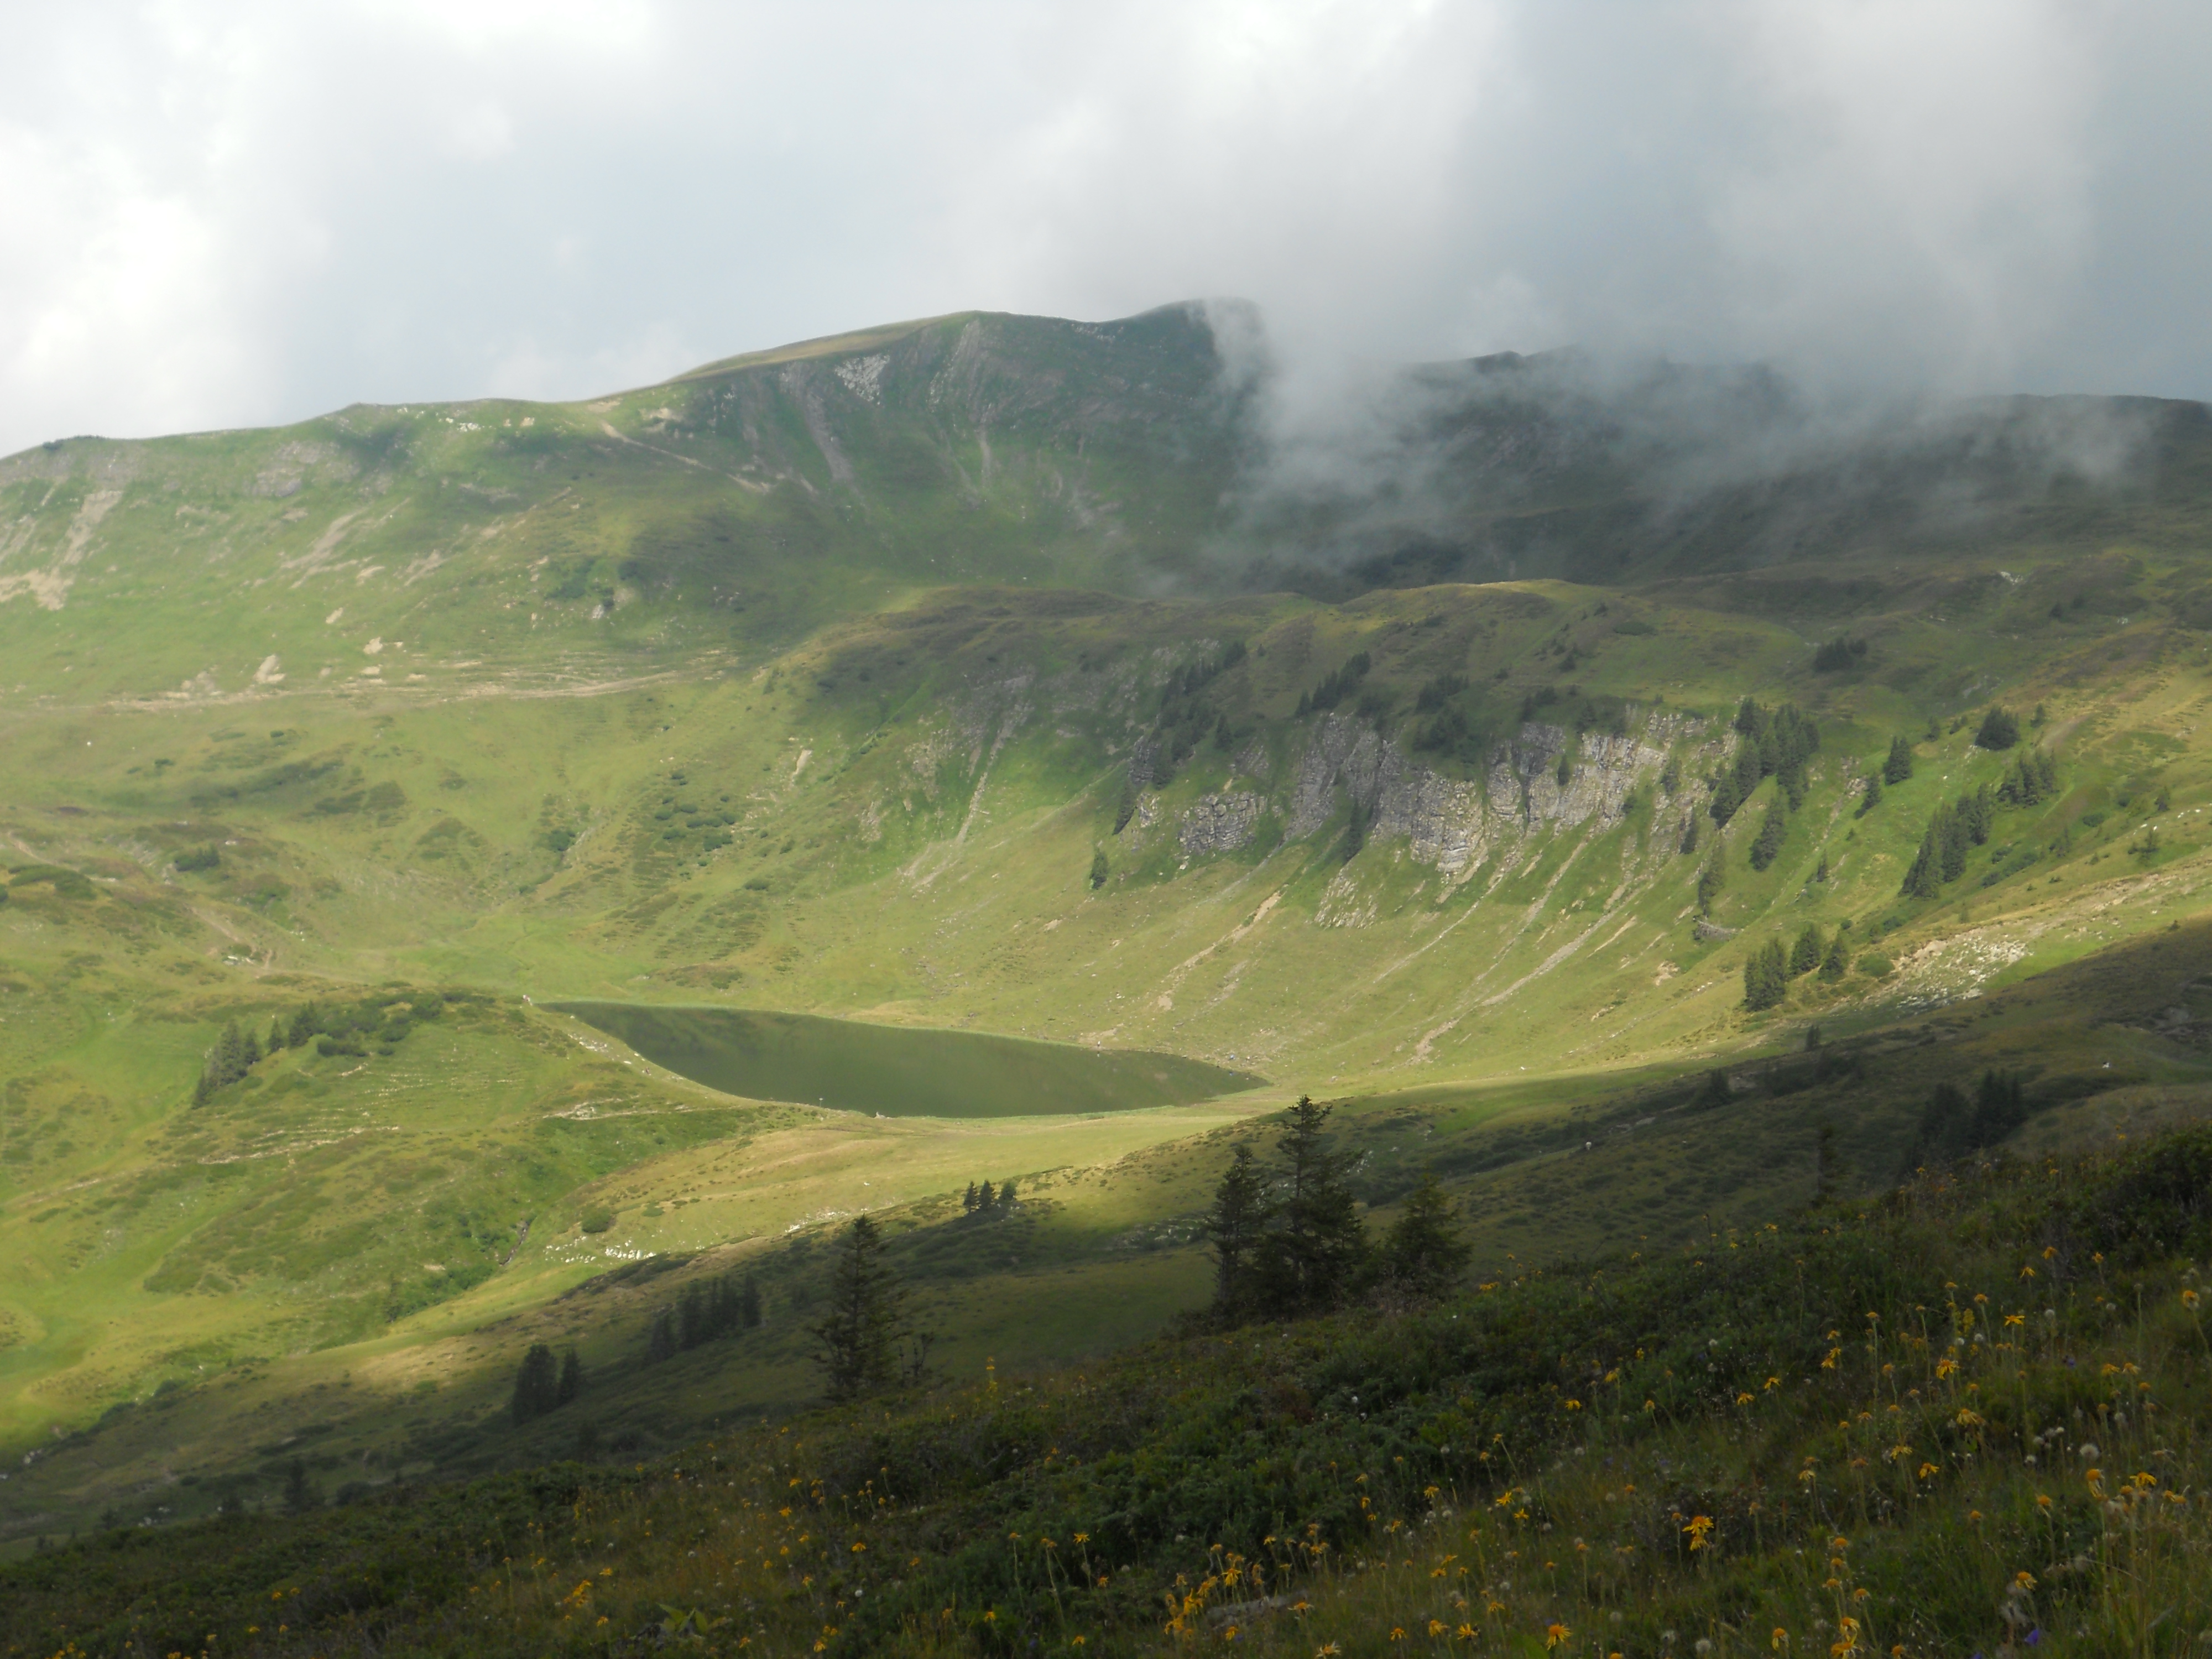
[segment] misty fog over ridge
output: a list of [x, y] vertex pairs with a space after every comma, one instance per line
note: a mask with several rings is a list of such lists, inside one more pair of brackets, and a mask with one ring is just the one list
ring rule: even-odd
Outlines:
[[1247, 580], [1340, 593], [1351, 586], [1547, 575], [1611, 579], [1661, 574], [1677, 559], [1751, 566], [1972, 537], [2010, 514], [2069, 496], [2110, 505], [2145, 499], [2158, 488], [2162, 440], [2206, 423], [2203, 404], [2148, 398], [2012, 394], [1956, 395], [1811, 382], [1766, 363], [1684, 363], [1655, 355], [1571, 346], [1422, 364], [1367, 364], [1320, 372], [1273, 349], [1256, 307], [1231, 301], [1206, 307], [1237, 405], [1254, 426], [1221, 550], [1253, 561]]

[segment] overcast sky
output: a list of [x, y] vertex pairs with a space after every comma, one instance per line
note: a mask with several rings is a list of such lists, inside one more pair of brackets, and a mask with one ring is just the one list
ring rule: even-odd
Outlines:
[[869, 323], [977, 307], [1102, 319], [1194, 295], [1249, 296], [1299, 362], [1449, 356], [1582, 342], [1701, 360], [1771, 358], [1811, 377], [1889, 385], [2212, 394], [2212, 7], [2029, 0], [1205, 0], [775, 4], [436, 0], [74, 4], [9, 7], [0, 93], [0, 453], [79, 431], [124, 435], [292, 419], [360, 400], [586, 394], [643, 382], [710, 358]]

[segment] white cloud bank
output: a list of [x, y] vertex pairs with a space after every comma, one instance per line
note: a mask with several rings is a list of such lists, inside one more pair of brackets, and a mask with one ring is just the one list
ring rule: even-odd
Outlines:
[[972, 306], [1098, 317], [1202, 294], [1250, 296], [1300, 362], [1451, 356], [1577, 342], [1703, 359], [1762, 357], [1840, 382], [2212, 394], [2210, 100], [2212, 13], [2169, 3], [2025, 1], [1309, 0], [791, 5], [355, 0], [316, 7], [159, 0], [18, 14], [0, 82], [0, 453], [75, 431], [135, 434], [289, 419], [346, 403], [477, 394], [581, 395], [782, 340]]

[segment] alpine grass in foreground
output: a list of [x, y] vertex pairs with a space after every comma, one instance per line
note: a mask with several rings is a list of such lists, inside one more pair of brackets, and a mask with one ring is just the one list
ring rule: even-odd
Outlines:
[[2205, 1494], [2212, 1360], [2198, 1263], [2212, 1241], [2212, 1128], [2195, 1126], [2065, 1162], [1987, 1161], [1917, 1178], [1876, 1204], [1821, 1206], [1789, 1225], [1716, 1233], [1680, 1255], [1620, 1258], [1487, 1283], [1439, 1300], [1181, 1334], [1092, 1366], [884, 1397], [706, 1442], [653, 1467], [559, 1466], [295, 1516], [227, 1517], [186, 1528], [113, 1530], [9, 1566], [0, 1579], [0, 1632], [9, 1653], [602, 1654], [667, 1646], [725, 1653], [1135, 1653], [1233, 1647], [1273, 1654], [2183, 1654], [2212, 1639], [2212, 1516]]

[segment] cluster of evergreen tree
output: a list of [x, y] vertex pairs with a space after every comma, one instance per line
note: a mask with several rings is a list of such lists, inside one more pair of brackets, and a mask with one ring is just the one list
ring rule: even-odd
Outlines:
[[251, 1031], [242, 1031], [235, 1021], [227, 1023], [213, 1049], [208, 1054], [192, 1096], [194, 1106], [205, 1104], [217, 1091], [244, 1079], [264, 1056], [260, 1042]]
[[1206, 694], [1215, 681], [1246, 659], [1247, 646], [1242, 640], [1230, 642], [1219, 653], [1176, 670], [1167, 681], [1156, 720], [1147, 777], [1132, 777], [1133, 787], [1165, 787], [1179, 769], [1210, 737], [1224, 754], [1231, 750], [1248, 733], [1234, 726]]
[[1371, 1246], [1346, 1179], [1343, 1162], [1323, 1133], [1330, 1109], [1302, 1096], [1276, 1145], [1282, 1164], [1275, 1171], [1262, 1170], [1249, 1146], [1239, 1146], [1217, 1189], [1205, 1226], [1217, 1264], [1212, 1315], [1226, 1324], [1253, 1317], [1288, 1316], [1328, 1309], [1364, 1287], [1387, 1279], [1419, 1294], [1436, 1295], [1458, 1279], [1471, 1255], [1453, 1223], [1449, 1202], [1432, 1176], [1424, 1176], [1379, 1251]]
[[1936, 897], [1942, 886], [1963, 875], [1972, 848], [1988, 843], [1995, 823], [1996, 800], [1986, 784], [1937, 809], [1899, 890], [1905, 896], [1920, 898]]
[[1984, 1073], [1972, 1099], [1954, 1084], [1938, 1085], [1923, 1110], [1901, 1171], [1907, 1174], [1932, 1162], [1948, 1162], [2000, 1143], [2027, 1121], [2027, 1113], [2022, 1081], [2016, 1076], [1992, 1070]]
[[416, 1024], [441, 1018], [448, 999], [438, 992], [410, 992], [404, 997], [366, 998], [356, 1002], [329, 1006], [310, 1000], [288, 1018], [273, 1021], [265, 1046], [271, 1055], [282, 1049], [314, 1047], [322, 1055], [363, 1054], [371, 1042], [388, 1048], [404, 1040]]
[[2033, 749], [2018, 758], [1997, 787], [1997, 799], [2006, 805], [2033, 805], [2060, 793], [2056, 759], [2047, 750]]
[[1763, 1011], [1778, 1006], [1786, 998], [1790, 978], [1788, 950], [1778, 939], [1758, 946], [1747, 959], [1744, 966], [1745, 1006], [1751, 1011]]
[[986, 1180], [978, 1187], [974, 1182], [969, 1184], [963, 1198], [963, 1211], [967, 1217], [994, 1217], [1012, 1211], [1018, 1200], [1017, 1186], [1012, 1178], [994, 1189], [991, 1181]]
[[1475, 736], [1472, 723], [1462, 711], [1455, 706], [1447, 706], [1415, 726], [1410, 744], [1416, 752], [1435, 753], [1457, 757], [1464, 756]]
[[1449, 672], [1425, 681], [1417, 693], [1415, 705], [1416, 714], [1431, 714], [1441, 710], [1456, 696], [1468, 689], [1470, 683], [1463, 675]]
[[2011, 749], [2020, 741], [2020, 727], [2017, 717], [2002, 706], [1992, 706], [1986, 713], [1978, 730], [1974, 741], [1975, 745], [1987, 750], [1998, 751]]
[[1779, 1006], [1786, 998], [1790, 981], [1817, 971], [1823, 981], [1833, 983], [1847, 976], [1850, 958], [1847, 939], [1849, 922], [1840, 923], [1832, 938], [1824, 935], [1818, 924], [1808, 923], [1788, 948], [1778, 939], [1771, 940], [1753, 952], [1744, 966], [1745, 1006], [1755, 1012]]
[[1328, 676], [1310, 692], [1302, 694], [1294, 717], [1302, 719], [1311, 713], [1333, 710], [1358, 689], [1371, 668], [1371, 655], [1364, 650], [1350, 658], [1338, 670]]
[[763, 1321], [763, 1303], [757, 1276], [725, 1274], [709, 1282], [688, 1285], [672, 1306], [659, 1309], [648, 1328], [646, 1358], [647, 1364], [657, 1364], [716, 1340], [758, 1328]]
[[1716, 776], [1710, 812], [1716, 822], [1725, 825], [1766, 776], [1774, 776], [1792, 811], [1801, 805], [1808, 785], [1808, 762], [1820, 748], [1818, 726], [1790, 703], [1771, 710], [1746, 696], [1732, 724], [1743, 738], [1732, 766]]
[[1869, 653], [1869, 641], [1863, 638], [1840, 636], [1825, 642], [1816, 648], [1813, 662], [1815, 672], [1836, 672], [1851, 667], [1863, 661]]
[[518, 1370], [510, 1403], [511, 1418], [518, 1425], [532, 1421], [571, 1402], [581, 1394], [585, 1386], [585, 1371], [577, 1352], [571, 1346], [557, 1362], [550, 1346], [540, 1342], [529, 1347]]

